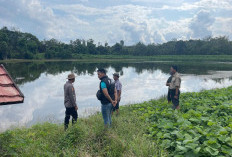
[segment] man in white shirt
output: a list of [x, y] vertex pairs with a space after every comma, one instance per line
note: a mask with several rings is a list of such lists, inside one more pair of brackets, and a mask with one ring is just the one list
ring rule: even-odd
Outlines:
[[116, 115], [119, 115], [119, 103], [121, 99], [122, 87], [122, 85], [120, 81], [119, 80], [119, 74], [117, 73], [115, 73], [114, 72], [113, 77], [115, 81], [115, 87], [117, 91], [117, 99], [118, 97], [117, 103], [115, 107], [113, 107], [113, 110], [112, 115], [116, 110]]

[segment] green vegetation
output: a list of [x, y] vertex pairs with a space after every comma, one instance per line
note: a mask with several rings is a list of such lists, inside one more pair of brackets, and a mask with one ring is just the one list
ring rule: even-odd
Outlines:
[[158, 154], [164, 153], [157, 150], [153, 142], [148, 138], [143, 135], [148, 127], [147, 124], [140, 120], [138, 116], [132, 112], [132, 108], [128, 107], [123, 107], [122, 111], [119, 117], [114, 116], [113, 121], [114, 123], [112, 129], [104, 130], [103, 120], [100, 114], [95, 115], [85, 119], [78, 119], [78, 125], [70, 126], [67, 132], [64, 132], [63, 125], [52, 124], [48, 123], [42, 124], [38, 124], [28, 129], [28, 128], [10, 130], [0, 134], [0, 156], [74, 156], [103, 156], [110, 157], [129, 156], [127, 157], [136, 156], [152, 156], [155, 154], [160, 155]]
[[[2, 63], [6, 63], [27, 62], [32, 62], [30, 61], [39, 62], [46, 62], [57, 61], [55, 62], [62, 61], [70, 61], [89, 62], [95, 62], [93, 63], [105, 61], [106, 62], [116, 62], [129, 61], [127, 62], [134, 61], [176, 61], [181, 62], [179, 61], [189, 62], [187, 61], [196, 62], [203, 62], [201, 61], [207, 62], [211, 61], [224, 62], [232, 62], [232, 58], [231, 55], [164, 55], [146, 56], [142, 56], [122, 55], [97, 55], [83, 54], [79, 54], [77, 55], [73, 55], [72, 59], [60, 59], [56, 58], [50, 59], [46, 59], [42, 57], [36, 57], [33, 59], [27, 60], [29, 59], [9, 59], [1, 60]], [[39, 55], [43, 56], [43, 52]]]
[[181, 96], [181, 111], [173, 111], [167, 103], [162, 100], [147, 102], [146, 103], [133, 106], [135, 108], [134, 112], [141, 115], [142, 119], [146, 120], [150, 124], [148, 137], [152, 137], [155, 143], [160, 146], [161, 149], [166, 149], [169, 153], [170, 156], [176, 156], [180, 157], [191, 156], [232, 156], [232, 87], [229, 88], [205, 91], [198, 93], [186, 93]]
[[232, 156], [232, 87], [227, 88], [204, 91], [197, 93], [185, 93], [181, 95], [181, 111], [173, 111], [170, 106], [164, 98], [138, 104], [122, 107], [120, 117], [113, 117], [113, 125], [112, 129], [104, 130], [102, 117], [99, 113], [86, 119], [79, 119], [77, 124], [69, 128], [67, 132], [63, 132], [63, 126], [61, 125], [47, 123], [43, 124], [38, 124], [30, 128], [14, 129], [0, 134], [0, 156], [108, 156], [174, 156], [178, 157], [191, 156]]
[[187, 41], [177, 40], [170, 41], [166, 43], [160, 44], [155, 44], [153, 43], [146, 45], [140, 42], [134, 45], [130, 46], [124, 45], [124, 41], [122, 39], [120, 42], [110, 46], [106, 43], [103, 44], [99, 43], [96, 45], [92, 39], [86, 41], [82, 39], [77, 39], [67, 44], [54, 39], [40, 41], [37, 37], [29, 33], [23, 33], [19, 31], [14, 30], [10, 30], [6, 27], [3, 27], [0, 31], [0, 59], [4, 60], [5, 59], [81, 59], [87, 57], [99, 56], [104, 57], [101, 55], [106, 55], [123, 56], [121, 58], [126, 58], [129, 56], [146, 56], [169, 55], [232, 55], [232, 42], [226, 37], [221, 37], [213, 38], [209, 37], [205, 39], [201, 40], [191, 40]]

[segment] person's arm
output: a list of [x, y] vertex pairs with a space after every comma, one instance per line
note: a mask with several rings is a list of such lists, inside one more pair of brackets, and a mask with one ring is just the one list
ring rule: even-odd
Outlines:
[[110, 96], [108, 92], [107, 88], [104, 88], [102, 89], [103, 93], [108, 100], [113, 104], [113, 101]]
[[177, 99], [178, 99], [179, 89], [179, 87], [176, 87], [175, 94], [174, 98]]
[[118, 94], [117, 92], [118, 96], [118, 99], [116, 100], [120, 101], [121, 97], [122, 89], [122, 85], [120, 81], [119, 86], [119, 88], [117, 90]]
[[171, 78], [170, 76], [166, 83], [166, 86], [170, 86], [171, 82]]
[[177, 96], [179, 93], [179, 87], [176, 87], [175, 95]]
[[117, 104], [118, 98], [117, 89], [115, 88], [114, 93], [115, 99], [115, 103], [116, 101], [115, 106]]
[[72, 90], [74, 90], [72, 86], [69, 86], [68, 89], [68, 93], [69, 99], [71, 103], [73, 106], [74, 108], [75, 106], [76, 111], [78, 109], [77, 106], [76, 101], [74, 97], [74, 92], [73, 94], [74, 91]]
[[101, 82], [100, 86], [101, 86], [102, 91], [106, 98], [112, 103], [113, 103], [113, 101], [110, 96], [108, 92], [107, 87], [105, 83], [106, 82]]
[[178, 78], [177, 80], [176, 78], [175, 86], [176, 88], [175, 93], [175, 97], [177, 100], [178, 97], [180, 85], [180, 78]]
[[120, 100], [121, 96], [121, 92], [123, 91], [119, 90], [118, 91], [118, 100]]

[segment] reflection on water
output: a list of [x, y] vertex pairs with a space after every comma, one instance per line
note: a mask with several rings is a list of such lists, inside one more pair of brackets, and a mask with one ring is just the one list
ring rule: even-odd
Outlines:
[[[63, 122], [65, 108], [63, 104], [63, 85], [66, 81], [66, 77], [71, 71], [75, 72], [78, 76], [74, 85], [76, 89], [79, 117], [85, 117], [100, 110], [100, 104], [97, 100], [95, 94], [99, 87], [99, 81], [97, 77], [96, 70], [99, 67], [103, 67], [107, 69], [110, 77], [116, 71], [122, 73], [120, 79], [123, 85], [121, 105], [141, 102], [162, 96], [167, 93], [166, 81], [169, 76], [168, 74], [169, 68], [173, 63], [166, 62], [162, 63], [158, 62], [151, 63], [147, 62], [136, 62], [120, 63], [116, 62], [110, 63], [88, 63], [66, 62], [49, 62], [45, 63], [28, 63], [6, 64], [8, 70], [16, 81], [25, 96], [25, 102], [22, 104], [9, 105], [5, 106], [0, 106], [0, 117], [1, 121], [0, 126], [0, 131], [3, 131], [7, 129], [11, 126], [19, 126], [30, 125], [39, 122], [47, 121], [59, 123]], [[178, 65], [182, 74], [182, 84], [181, 91], [186, 92], [199, 91], [203, 89], [207, 89], [227, 87], [232, 85], [232, 68], [226, 64], [219, 64], [203, 63], [199, 64], [189, 63], [178, 63]]]

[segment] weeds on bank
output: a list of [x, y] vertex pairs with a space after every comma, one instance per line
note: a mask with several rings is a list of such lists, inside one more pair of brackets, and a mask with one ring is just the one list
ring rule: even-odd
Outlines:
[[103, 124], [102, 118], [100, 114], [95, 115], [85, 119], [78, 119], [78, 123], [73, 126], [70, 125], [66, 133], [62, 125], [47, 123], [34, 125], [30, 128], [13, 129], [0, 134], [0, 156], [105, 156], [109, 157], [130, 156], [152, 156], [157, 153], [156, 147], [155, 147], [153, 142], [148, 138], [143, 135], [146, 133], [147, 124], [142, 121], [137, 114], [133, 113], [130, 106], [122, 107], [120, 115], [119, 117], [113, 116], [113, 124], [112, 128], [105, 130]]

